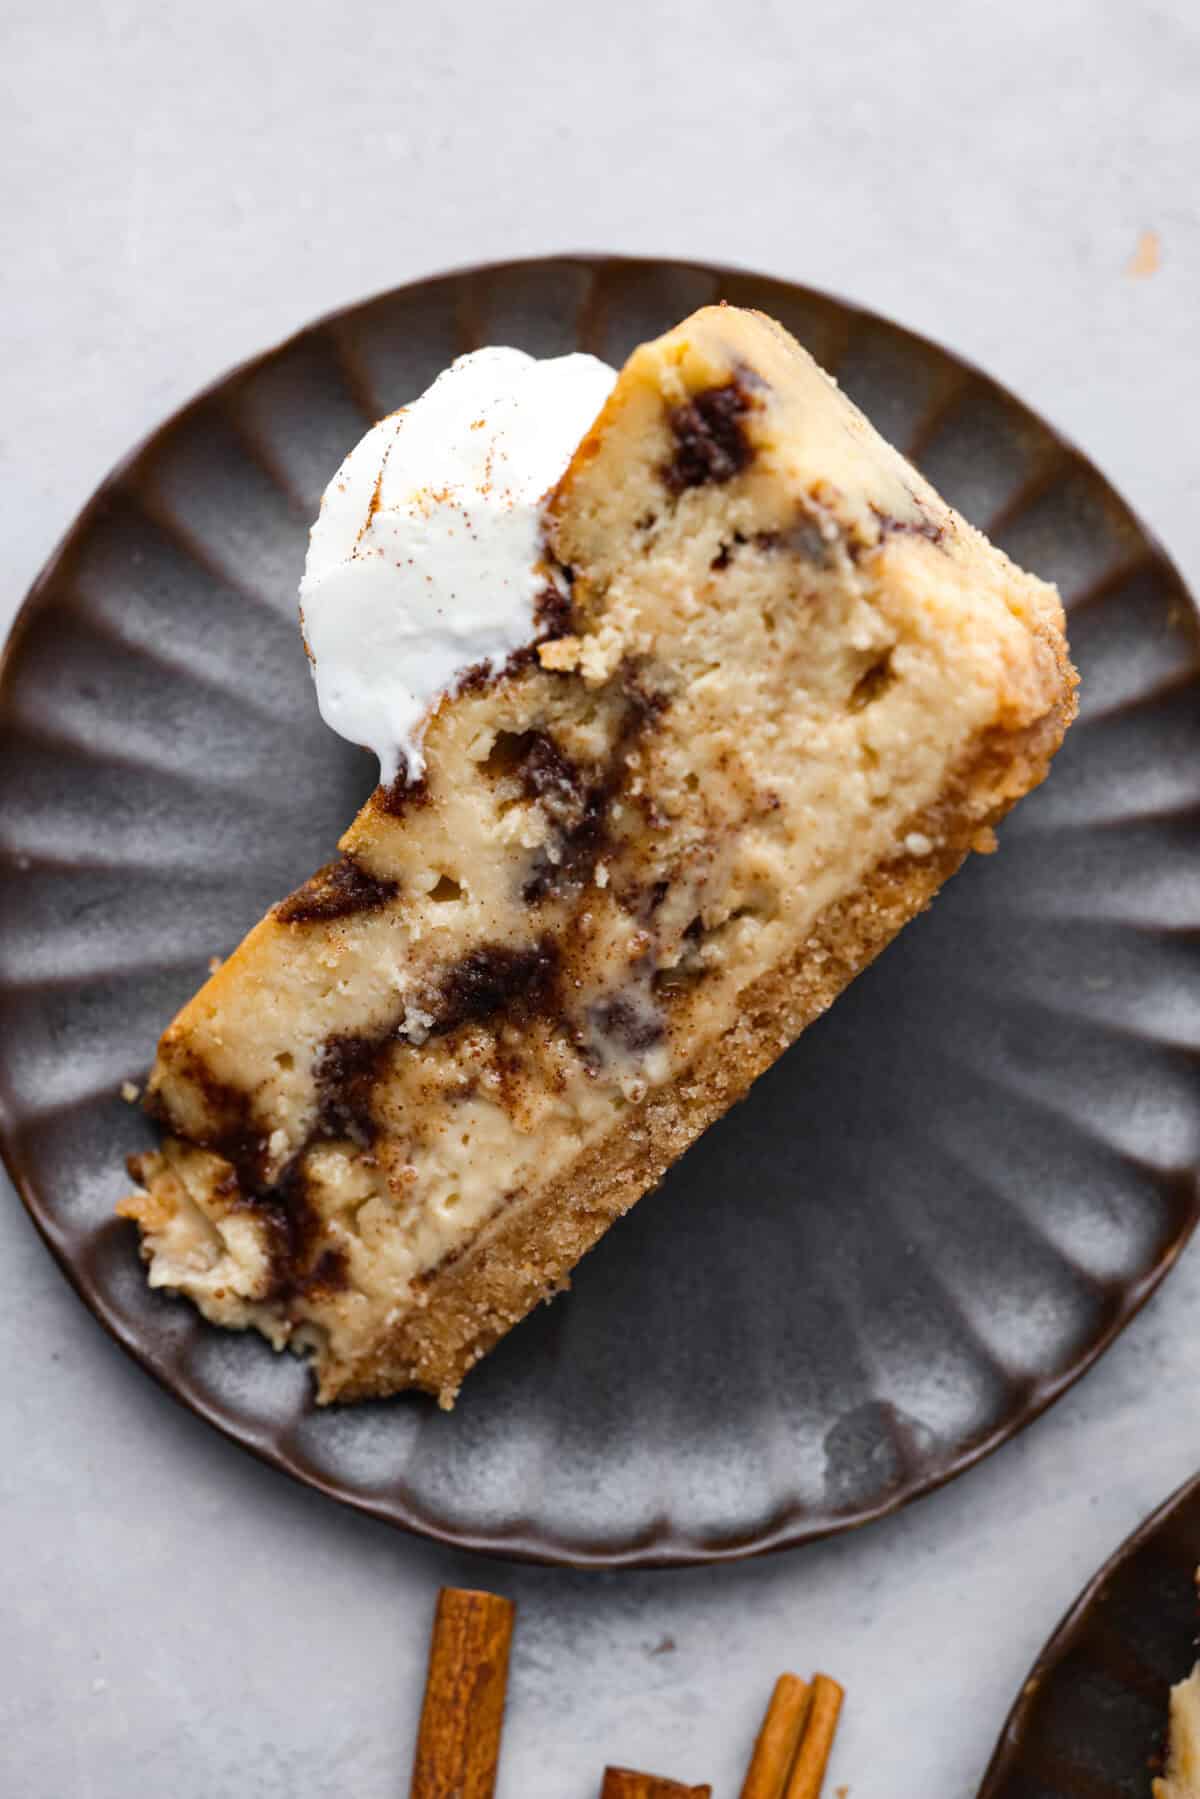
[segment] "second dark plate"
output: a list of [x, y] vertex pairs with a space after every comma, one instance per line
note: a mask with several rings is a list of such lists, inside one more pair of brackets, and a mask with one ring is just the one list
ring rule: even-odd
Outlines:
[[[512, 1555], [596, 1565], [685, 1562], [743, 1555], [861, 1524], [932, 1488], [1012, 1435], [1070, 1383], [1110, 1341], [1170, 1265], [1195, 1221], [1198, 1138], [1194, 1054], [1200, 1042], [1200, 686], [1192, 605], [1175, 572], [1095, 469], [1000, 387], [928, 341], [820, 293], [731, 271], [673, 263], [571, 258], [485, 268], [400, 289], [327, 319], [222, 380], [165, 425], [100, 489], [37, 584], [14, 630], [0, 685], [0, 1121], [8, 1166], [39, 1228], [90, 1308], [137, 1359], [193, 1410], [276, 1466], [376, 1516], [440, 1538]], [[523, 1324], [471, 1378], [450, 1417], [420, 1399], [318, 1413], [304, 1369], [146, 1289], [131, 1228], [113, 1218], [124, 1156], [150, 1134], [118, 1089], [140, 1077], [169, 1016], [266, 907], [323, 861], [372, 782], [372, 764], [320, 724], [300, 643], [295, 597], [309, 525], [328, 475], [368, 422], [419, 392], [456, 353], [487, 340], [549, 354], [584, 346], [619, 362], [634, 344], [718, 296], [780, 317], [966, 514], [1063, 590], [1083, 681], [1083, 712], [1048, 782], [1002, 829], [1002, 854], [973, 864], [579, 1269], [573, 1293]]]

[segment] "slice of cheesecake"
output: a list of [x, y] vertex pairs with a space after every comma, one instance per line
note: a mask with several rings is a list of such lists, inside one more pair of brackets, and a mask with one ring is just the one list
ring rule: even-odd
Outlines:
[[1189, 1676], [1171, 1688], [1169, 1742], [1166, 1776], [1153, 1782], [1154, 1799], [1200, 1799], [1200, 1664]]
[[150, 1104], [166, 1130], [161, 1149], [133, 1161], [140, 1188], [121, 1208], [140, 1225], [152, 1283], [188, 1294], [211, 1320], [311, 1352], [323, 1402], [424, 1387], [450, 1404], [467, 1370], [538, 1301], [562, 1289], [574, 1264], [925, 905], [971, 849], [992, 848], [991, 826], [1044, 775], [1074, 710], [1074, 684], [1055, 590], [1019, 570], [945, 504], [781, 328], [757, 313], [710, 307], [634, 353], [545, 508], [551, 579], [538, 640], [495, 672], [468, 670], [426, 719], [422, 773], [377, 789], [343, 839], [338, 857], [261, 921], [164, 1034], [150, 1083]]

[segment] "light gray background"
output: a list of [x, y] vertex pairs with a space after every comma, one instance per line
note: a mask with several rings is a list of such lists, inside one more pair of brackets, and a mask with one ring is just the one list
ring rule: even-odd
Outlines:
[[[804, 4], [797, 0], [420, 5], [234, 0], [6, 0], [0, 10], [0, 177], [4, 190], [2, 505], [5, 570], [0, 626], [89, 491], [132, 442], [203, 382], [329, 307], [458, 262], [585, 247], [728, 260], [837, 290], [948, 342], [1008, 382], [1087, 448], [1200, 583], [1196, 418], [1200, 407], [1200, 13], [1192, 0]], [[703, 1779], [732, 1799], [769, 1682], [784, 1665], [836, 1671], [851, 1694], [831, 1780], [857, 1799], [968, 1799], [1030, 1659], [1078, 1587], [1136, 1521], [1200, 1464], [1196, 1388], [1200, 1249], [1084, 1383], [1022, 1437], [943, 1493], [856, 1537], [723, 1571], [584, 1577], [455, 1557], [355, 1517], [272, 1474], [183, 1414], [107, 1341], [51, 1265], [5, 1183], [0, 1199], [0, 1543], [0, 1791], [40, 1799], [124, 1799], [137, 1791], [189, 1799], [379, 1799], [404, 1792], [436, 1585], [492, 1584], [521, 1605], [502, 1778], [502, 1799], [592, 1799], [606, 1758]], [[1161, 234], [1161, 268], [1140, 280], [1125, 270], [1143, 230]]]

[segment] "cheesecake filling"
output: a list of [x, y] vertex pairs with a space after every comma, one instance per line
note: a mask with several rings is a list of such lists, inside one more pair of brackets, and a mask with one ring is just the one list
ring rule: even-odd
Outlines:
[[385, 786], [402, 773], [411, 781], [424, 773], [423, 735], [429, 714], [472, 673], [491, 674], [538, 635], [539, 617], [551, 619], [564, 598], [560, 576], [543, 558], [543, 505], [615, 383], [615, 370], [584, 352], [540, 361], [515, 348], [487, 347], [458, 358], [419, 399], [378, 422], [348, 455], [327, 488], [311, 536], [300, 593], [302, 627], [323, 718], [337, 733], [377, 753]]
[[1169, 1747], [1166, 1774], [1153, 1782], [1154, 1799], [1196, 1799], [1200, 1792], [1200, 1664], [1196, 1665], [1188, 1677], [1171, 1688]]

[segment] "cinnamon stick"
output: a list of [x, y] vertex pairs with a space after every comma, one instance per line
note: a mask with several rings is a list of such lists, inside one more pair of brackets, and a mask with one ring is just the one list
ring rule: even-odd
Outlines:
[[777, 1680], [757, 1737], [753, 1754], [741, 1791], [741, 1799], [782, 1799], [786, 1783], [804, 1727], [810, 1702], [810, 1690], [807, 1683], [792, 1673], [784, 1673]]
[[426, 1684], [409, 1799], [492, 1799], [499, 1757], [510, 1647], [515, 1611], [512, 1602], [489, 1593], [443, 1587], [439, 1594], [433, 1628]]
[[668, 1778], [610, 1766], [606, 1768], [600, 1799], [711, 1799], [711, 1785], [689, 1786]]
[[839, 1684], [826, 1675], [818, 1673], [812, 1679], [810, 1703], [797, 1754], [783, 1799], [819, 1799], [845, 1693]]

